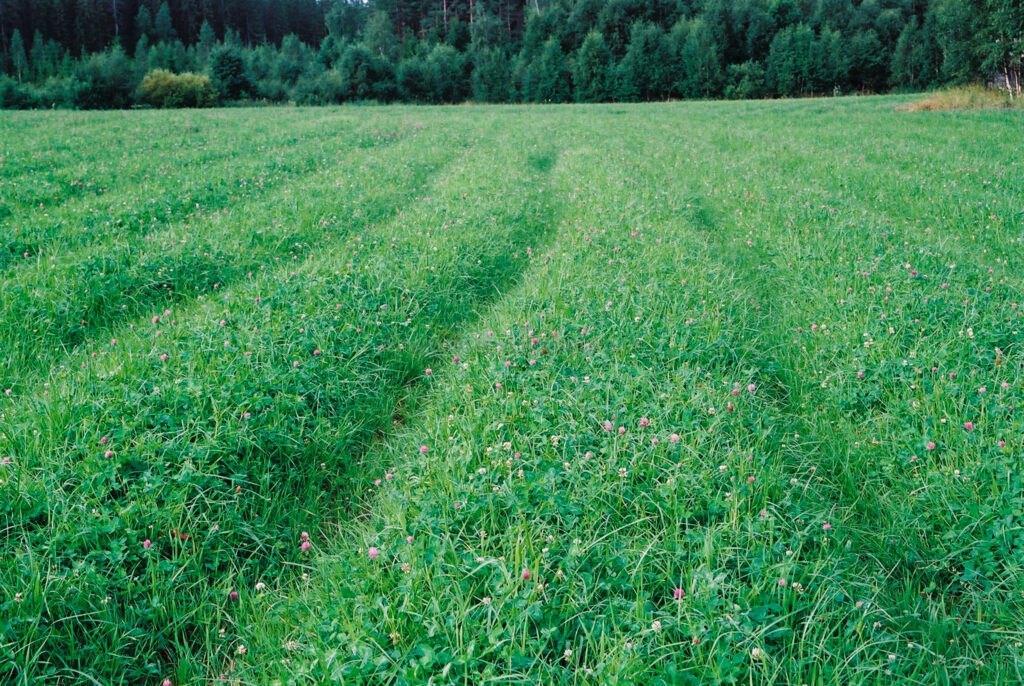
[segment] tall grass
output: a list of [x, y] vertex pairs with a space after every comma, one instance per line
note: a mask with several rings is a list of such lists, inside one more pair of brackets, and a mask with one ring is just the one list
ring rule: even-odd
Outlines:
[[962, 110], [976, 110], [1005, 109], [1020, 106], [1018, 102], [1011, 98], [1008, 92], [979, 85], [970, 85], [945, 89], [898, 107], [901, 111], [916, 112]]

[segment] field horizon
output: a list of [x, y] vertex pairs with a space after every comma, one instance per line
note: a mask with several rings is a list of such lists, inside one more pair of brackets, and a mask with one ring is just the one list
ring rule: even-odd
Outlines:
[[0, 112], [0, 651], [0, 683], [7, 684], [770, 684], [1013, 684], [1024, 679], [1024, 486], [1020, 476], [1024, 391], [1024, 210], [1021, 111], [900, 112], [915, 95], [638, 104], [271, 107], [165, 111]]

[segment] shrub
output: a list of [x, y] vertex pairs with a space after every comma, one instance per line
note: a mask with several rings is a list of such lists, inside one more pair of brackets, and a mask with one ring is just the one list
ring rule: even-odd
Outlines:
[[404, 100], [412, 102], [430, 102], [432, 93], [430, 78], [427, 66], [422, 58], [417, 55], [402, 61], [397, 67], [396, 78], [400, 95]]
[[283, 82], [276, 78], [268, 77], [254, 82], [252, 96], [260, 100], [277, 103], [286, 102], [290, 97], [287, 86]]
[[76, 71], [73, 98], [75, 107], [85, 109], [119, 109], [128, 107], [133, 104], [136, 87], [133, 63], [118, 45], [106, 52], [94, 54], [80, 64]]
[[209, 77], [188, 72], [176, 75], [169, 71], [155, 68], [146, 75], [139, 86], [139, 100], [155, 107], [167, 108], [180, 107], [203, 107], [215, 105], [218, 93]]
[[231, 100], [241, 99], [251, 88], [250, 82], [240, 50], [232, 45], [223, 45], [212, 52], [210, 59], [210, 73], [214, 84], [222, 97]]
[[50, 77], [38, 88], [38, 105], [43, 108], [74, 107], [77, 83], [72, 77]]
[[29, 85], [19, 83], [15, 80], [5, 75], [0, 75], [0, 108], [11, 109], [29, 109], [37, 107], [39, 104], [37, 95]]
[[291, 100], [301, 105], [313, 105], [336, 104], [344, 102], [344, 84], [338, 70], [331, 69], [322, 72], [316, 76], [306, 75], [302, 76], [291, 90]]
[[461, 102], [470, 95], [469, 70], [470, 65], [465, 55], [449, 45], [435, 45], [426, 57], [425, 65], [431, 84], [431, 98], [432, 102], [447, 103]]
[[393, 67], [388, 61], [375, 55], [363, 45], [355, 45], [347, 48], [343, 54], [339, 63], [336, 67], [341, 76], [346, 99], [359, 101], [374, 100], [387, 102], [393, 100], [397, 94], [397, 86]]
[[725, 97], [731, 99], [743, 99], [762, 98], [767, 94], [766, 77], [764, 67], [759, 62], [751, 60], [743, 63], [730, 65], [727, 70], [727, 76], [728, 84], [725, 90]]

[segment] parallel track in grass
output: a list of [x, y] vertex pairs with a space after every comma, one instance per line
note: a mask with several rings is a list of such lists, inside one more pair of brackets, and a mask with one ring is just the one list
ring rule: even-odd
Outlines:
[[[0, 270], [37, 263], [81, 249], [135, 236], [174, 222], [189, 223], [244, 202], [256, 200], [276, 188], [312, 175], [333, 164], [350, 149], [387, 145], [404, 132], [378, 130], [372, 117], [362, 122], [346, 116], [299, 118], [282, 136], [280, 116], [246, 119], [225, 125], [223, 114], [200, 113], [187, 115], [190, 119], [162, 128], [156, 121], [147, 126], [127, 113], [109, 113], [95, 117], [117, 134], [112, 141], [97, 140], [93, 145], [66, 144], [75, 134], [54, 126], [47, 130], [55, 135], [36, 137], [14, 131], [3, 154], [13, 170], [4, 180], [0, 219]], [[41, 179], [38, 165], [20, 169], [18, 159], [52, 156], [63, 144], [74, 149], [80, 170], [70, 171], [58, 162], [51, 163], [59, 179]], [[50, 117], [64, 119], [74, 115], [52, 113]], [[22, 187], [33, 197], [19, 198]], [[155, 140], [149, 138], [155, 130], [161, 133]]]
[[[832, 156], [859, 139], [866, 154], [887, 158], [886, 139], [870, 141], [856, 127], [859, 118], [902, 132], [906, 150], [943, 136], [891, 113], [853, 110], [831, 144], [817, 135], [836, 124], [796, 111], [785, 135], [769, 106], [725, 155], [717, 150], [736, 123], [708, 121], [725, 106], [693, 105], [685, 129], [658, 137], [650, 132], [671, 129], [676, 109], [645, 108], [645, 132], [626, 134], [595, 112], [581, 127], [603, 142], [582, 154], [580, 136], [551, 136], [586, 159], [561, 178], [578, 205], [552, 247], [553, 265], [537, 261], [523, 282], [453, 349], [468, 367], [451, 368], [420, 414], [369, 458], [381, 473], [397, 463], [400, 470], [367, 504], [368, 518], [357, 527], [343, 525], [339, 541], [310, 573], [314, 584], [257, 595], [254, 611], [275, 613], [241, 641], [254, 652], [242, 677], [309, 683], [425, 682], [440, 671], [452, 682], [593, 683], [716, 683], [749, 678], [770, 683], [958, 683], [972, 678], [1010, 684], [1022, 664], [1012, 638], [1024, 612], [1012, 571], [1019, 562], [1012, 552], [999, 553], [999, 519], [1023, 496], [1019, 487], [994, 476], [1012, 467], [1018, 437], [1010, 405], [1019, 402], [1022, 380], [1016, 303], [1021, 287], [1012, 183], [995, 192], [973, 171], [951, 182], [940, 175], [944, 151], [921, 149], [920, 170], [907, 161], [901, 185], [881, 162], [839, 175]], [[983, 163], [993, 140], [1013, 133], [1001, 122], [975, 121], [989, 136], [961, 135], [957, 156], [993, 173], [1009, 174], [1008, 148]], [[936, 188], [930, 209], [946, 220], [921, 227], [915, 216], [930, 208], [906, 186]], [[979, 415], [988, 427], [984, 446], [959, 424]], [[560, 333], [542, 357], [528, 327]], [[992, 195], [989, 219], [971, 210], [971, 192]], [[1001, 389], [990, 404], [967, 382]], [[325, 601], [339, 590], [350, 601], [340, 607]], [[939, 439], [938, 459], [928, 459], [928, 439]], [[417, 444], [440, 448], [413, 460]], [[991, 220], [983, 238], [970, 223]], [[992, 260], [973, 265], [963, 251]], [[950, 274], [942, 266], [954, 258], [962, 264]], [[972, 381], [941, 382], [952, 373]], [[626, 143], [609, 144], [614, 129]]]
[[[27, 545], [32, 554], [9, 557], [2, 566], [7, 576], [42, 563], [52, 570], [28, 601], [45, 607], [41, 623], [18, 637], [22, 649], [11, 657], [9, 679], [70, 678], [80, 671], [116, 683], [134, 683], [164, 661], [178, 663], [182, 674], [223, 651], [210, 619], [229, 609], [226, 584], [252, 583], [263, 575], [282, 574], [295, 562], [294, 522], [313, 527], [346, 493], [361, 452], [388, 426], [410, 383], [421, 379], [440, 342], [515, 277], [528, 247], [548, 230], [550, 205], [528, 161], [507, 153], [508, 138], [459, 149], [468, 132], [439, 132], [428, 138], [434, 159], [454, 155], [451, 166], [394, 214], [379, 212], [374, 223], [291, 264], [277, 266], [178, 309], [170, 319], [126, 330], [94, 360], [76, 353], [68, 366], [51, 377], [45, 395], [14, 396], [3, 412], [12, 425], [3, 450], [17, 454], [17, 493], [2, 529], [15, 550]], [[484, 174], [499, 153], [515, 163], [501, 178]], [[489, 204], [460, 207], [464, 188], [489, 197]], [[81, 631], [94, 638], [67, 652]], [[83, 575], [93, 594], [76, 592]], [[140, 544], [145, 536], [156, 542], [151, 553]], [[330, 206], [330, 191], [319, 201]], [[111, 551], [96, 558], [90, 550]]]
[[399, 144], [354, 150], [352, 137], [343, 137], [322, 146], [322, 155], [347, 154], [343, 164], [305, 175], [265, 194], [204, 217], [168, 225], [143, 237], [127, 232], [48, 261], [0, 277], [0, 339], [4, 352], [0, 373], [0, 385], [10, 389], [30, 382], [25, 373], [34, 369], [46, 370], [64, 355], [86, 344], [100, 349], [121, 324], [147, 312], [158, 315], [169, 306], [206, 296], [269, 266], [314, 254], [348, 237], [354, 231], [382, 221], [416, 193], [445, 162], [449, 154], [424, 156], [416, 150], [422, 144], [414, 137]]

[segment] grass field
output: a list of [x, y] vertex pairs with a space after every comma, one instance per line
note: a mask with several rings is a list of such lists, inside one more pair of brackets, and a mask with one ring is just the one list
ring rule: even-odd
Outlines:
[[1024, 164], [1024, 112], [898, 112], [907, 97], [801, 101], [545, 107], [361, 108], [88, 113], [0, 113], [0, 683], [5, 684], [556, 684], [1017, 684], [1024, 678], [1024, 348]]

